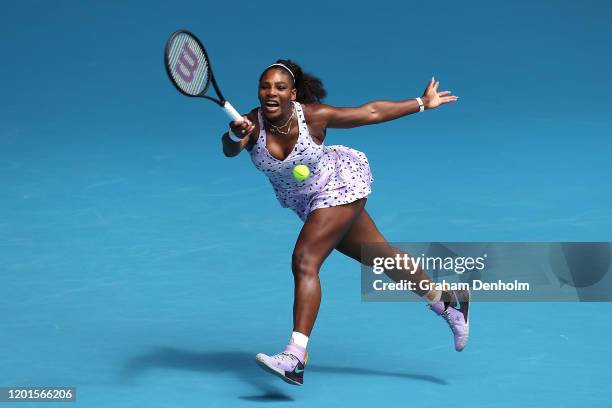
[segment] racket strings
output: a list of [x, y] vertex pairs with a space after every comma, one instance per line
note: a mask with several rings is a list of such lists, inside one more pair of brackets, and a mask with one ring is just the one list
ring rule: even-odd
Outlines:
[[198, 95], [205, 91], [209, 80], [209, 71], [208, 62], [204, 52], [196, 40], [186, 33], [180, 33], [175, 37], [170, 45], [168, 55], [168, 66], [173, 80], [178, 87], [184, 92], [193, 96]]

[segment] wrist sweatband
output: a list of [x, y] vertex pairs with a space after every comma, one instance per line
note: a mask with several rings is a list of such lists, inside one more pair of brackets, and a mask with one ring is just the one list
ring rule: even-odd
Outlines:
[[423, 112], [424, 110], [424, 104], [421, 98], [419, 97], [417, 97], [416, 100], [418, 102], [419, 106], [419, 112]]
[[243, 139], [235, 135], [231, 128], [230, 128], [228, 132], [228, 135], [231, 140], [235, 142], [241, 142], [242, 140]]

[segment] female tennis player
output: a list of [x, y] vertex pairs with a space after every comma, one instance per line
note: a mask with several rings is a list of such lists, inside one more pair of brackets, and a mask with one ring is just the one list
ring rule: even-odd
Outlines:
[[[302, 385], [307, 356], [307, 345], [319, 308], [321, 297], [319, 270], [326, 257], [335, 249], [365, 265], [372, 265], [374, 257], [394, 257], [401, 252], [387, 243], [365, 208], [366, 200], [371, 191], [372, 176], [366, 156], [360, 152], [341, 145], [324, 146], [327, 128], [349, 128], [393, 120], [414, 113], [435, 108], [458, 100], [450, 91], [438, 91], [439, 83], [432, 78], [421, 97], [397, 102], [385, 101], [374, 101], [358, 107], [340, 108], [320, 103], [327, 93], [319, 79], [302, 71], [301, 67], [290, 60], [279, 60], [264, 70], [260, 77], [258, 94], [260, 106], [243, 116], [242, 121], [232, 121], [229, 131], [222, 136], [224, 154], [229, 157], [237, 155], [246, 148], [255, 166], [269, 178], [280, 204], [293, 210], [304, 222], [293, 251], [291, 263], [295, 286], [293, 310], [293, 333], [284, 351], [275, 355], [258, 354], [255, 359], [263, 368], [291, 384]], [[433, 311], [444, 318], [452, 330], [456, 350], [461, 351], [467, 343], [468, 328], [469, 291], [444, 292], [432, 289], [426, 292], [419, 290], [414, 291], [426, 300]], [[413, 274], [405, 270], [393, 270], [386, 272], [395, 282], [404, 279], [418, 283], [430, 279], [420, 268]], [[368, 259], [362, 259], [361, 246], [367, 243], [380, 243], [380, 253], [374, 254]], [[303, 181], [296, 180], [292, 173], [295, 166], [302, 164], [310, 169], [310, 177]]]

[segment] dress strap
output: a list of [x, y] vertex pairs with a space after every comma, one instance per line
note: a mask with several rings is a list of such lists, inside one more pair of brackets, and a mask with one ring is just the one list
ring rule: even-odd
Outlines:
[[296, 112], [297, 119], [298, 125], [299, 130], [298, 143], [303, 141], [299, 139], [306, 138], [304, 137], [309, 138], [308, 129], [303, 111], [303, 109], [300, 103], [295, 101], [293, 101]]
[[266, 144], [266, 135], [264, 122], [262, 113], [261, 108], [258, 108], [258, 113], [259, 129], [260, 129], [256, 144], [262, 144], [262, 142], [264, 147]]

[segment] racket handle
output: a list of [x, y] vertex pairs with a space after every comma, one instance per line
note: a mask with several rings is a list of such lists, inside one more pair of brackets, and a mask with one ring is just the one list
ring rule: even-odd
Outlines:
[[231, 105], [229, 101], [225, 101], [222, 107], [228, 116], [235, 121], [239, 121], [242, 122], [243, 120], [242, 116], [237, 112], [235, 108]]

